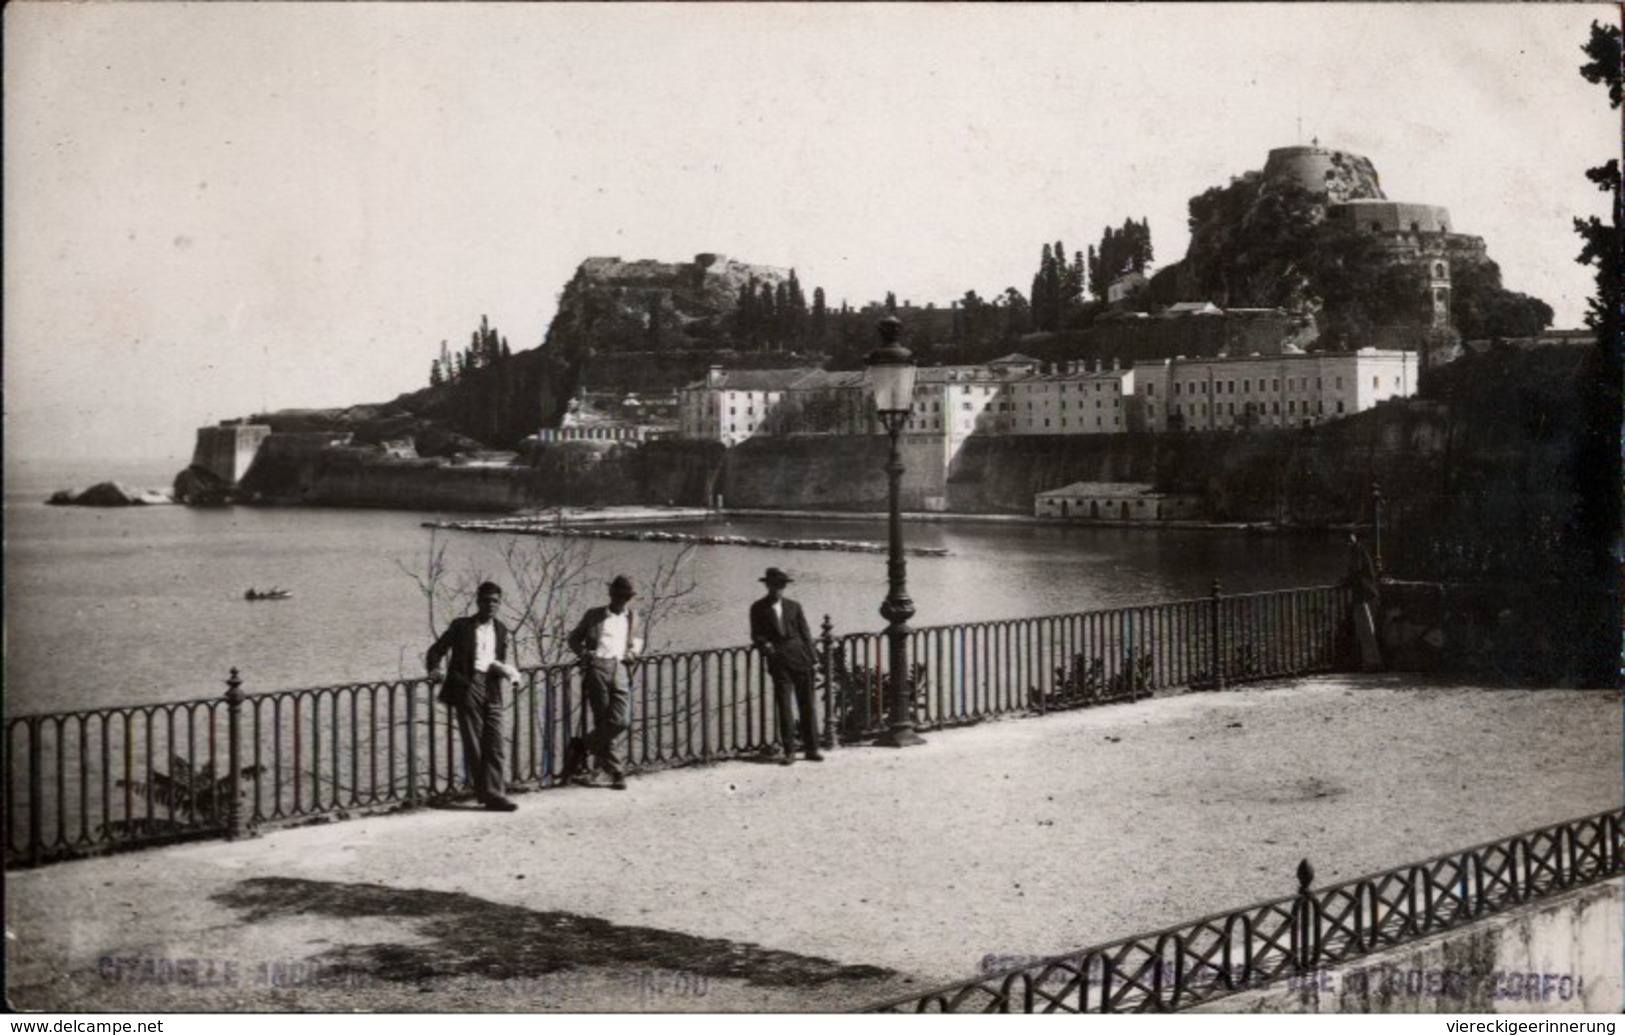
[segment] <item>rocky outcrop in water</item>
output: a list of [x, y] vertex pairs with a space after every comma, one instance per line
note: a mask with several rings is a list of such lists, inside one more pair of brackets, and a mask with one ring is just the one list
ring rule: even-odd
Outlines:
[[232, 501], [232, 487], [208, 469], [194, 465], [178, 473], [174, 480], [171, 492], [175, 502], [195, 506], [213, 506], [224, 505]]
[[108, 481], [95, 484], [84, 490], [59, 490], [46, 501], [51, 505], [68, 505], [104, 507], [169, 504], [175, 502], [170, 496], [157, 490], [135, 488], [116, 481]]

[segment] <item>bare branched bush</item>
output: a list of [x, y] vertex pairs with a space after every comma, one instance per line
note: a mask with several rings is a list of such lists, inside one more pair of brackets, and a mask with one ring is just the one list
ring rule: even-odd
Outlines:
[[[602, 602], [598, 596], [612, 575], [596, 566], [592, 540], [511, 534], [503, 541], [499, 551], [503, 572], [489, 572], [475, 564], [454, 572], [445, 559], [446, 546], [431, 528], [428, 552], [421, 573], [398, 561], [397, 565], [415, 582], [424, 599], [431, 638], [439, 635], [448, 617], [469, 611], [480, 583], [492, 579], [505, 587], [500, 617], [515, 633], [513, 662], [520, 667], [545, 666], [571, 662], [567, 639], [575, 621], [588, 606]], [[662, 554], [653, 571], [628, 573], [639, 588], [636, 606], [647, 653], [669, 648], [669, 641], [655, 640], [656, 630], [698, 586], [690, 572], [694, 544], [684, 544], [673, 553]]]

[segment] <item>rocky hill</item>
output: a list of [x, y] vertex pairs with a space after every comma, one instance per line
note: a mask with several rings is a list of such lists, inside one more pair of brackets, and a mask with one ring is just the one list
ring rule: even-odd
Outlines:
[[[744, 297], [780, 296], [802, 302], [794, 271], [702, 253], [689, 263], [597, 257], [583, 261], [563, 290], [556, 314], [541, 345], [509, 354], [497, 353], [446, 381], [382, 402], [337, 409], [296, 409], [249, 416], [250, 423], [269, 425], [276, 433], [325, 432], [348, 434], [355, 445], [388, 448], [410, 446], [420, 457], [444, 457], [488, 448], [511, 449], [542, 427], [554, 426], [585, 382], [596, 390], [652, 391], [703, 375], [708, 364], [781, 365], [795, 359], [785, 353], [761, 351], [772, 330], [764, 320], [745, 328], [737, 319]], [[482, 323], [481, 332], [495, 338], [496, 331]]]
[[[1380, 328], [1429, 325], [1431, 318], [1429, 265], [1442, 258], [1448, 262], [1450, 322], [1464, 338], [1515, 337], [1537, 334], [1551, 323], [1551, 309], [1539, 300], [1505, 289], [1481, 238], [1451, 230], [1446, 209], [1435, 205], [1387, 203], [1374, 165], [1367, 158], [1317, 146], [1274, 149], [1263, 171], [1250, 171], [1189, 200], [1191, 241], [1184, 259], [1157, 272], [1140, 302], [1151, 309], [1189, 300], [1209, 300], [1225, 308], [1276, 308], [1314, 314], [1327, 342], [1354, 345], [1371, 341]], [[1389, 226], [1387, 219], [1411, 220]]]
[[739, 336], [733, 319], [743, 297], [758, 298], [764, 286], [773, 294], [790, 285], [795, 273], [787, 269], [746, 263], [712, 253], [699, 253], [692, 262], [676, 263], [651, 260], [625, 261], [617, 257], [588, 258], [564, 288], [544, 346], [555, 350], [572, 367], [592, 354], [629, 351], [681, 351], [728, 347]]

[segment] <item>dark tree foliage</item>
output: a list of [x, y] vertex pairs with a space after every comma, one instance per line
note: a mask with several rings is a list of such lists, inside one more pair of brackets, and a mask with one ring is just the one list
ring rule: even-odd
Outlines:
[[1451, 267], [1452, 294], [1451, 317], [1457, 332], [1466, 340], [1536, 336], [1551, 325], [1554, 313], [1541, 299], [1503, 289], [1498, 265], [1489, 259], [1474, 261], [1454, 261]]
[[468, 346], [454, 355], [444, 340], [440, 346], [440, 356], [431, 363], [430, 388], [440, 390], [417, 404], [424, 416], [431, 417], [457, 433], [487, 444], [511, 445], [540, 427], [542, 386], [538, 378], [545, 377], [549, 384], [563, 379], [558, 371], [538, 373], [545, 364], [530, 362], [522, 371], [515, 362], [507, 339], [482, 314], [478, 328], [471, 333]]
[[1111, 283], [1124, 274], [1132, 271], [1142, 273], [1154, 258], [1148, 220], [1127, 219], [1121, 228], [1105, 227], [1098, 248], [1090, 247], [1087, 263], [1087, 285], [1091, 294], [1098, 299], [1104, 299]]
[[[1422, 260], [1396, 262], [1385, 252], [1379, 239], [1343, 222], [1323, 220], [1323, 198], [1294, 184], [1265, 181], [1260, 174], [1251, 173], [1190, 200], [1191, 246], [1187, 254], [1183, 279], [1200, 294], [1225, 308], [1250, 307], [1318, 310], [1321, 327], [1329, 342], [1355, 346], [1377, 326], [1426, 323], [1430, 318]], [[1452, 260], [1453, 317], [1463, 337], [1514, 337], [1535, 334], [1549, 325], [1553, 314], [1543, 301], [1503, 289], [1498, 268], [1487, 261]]]
[[811, 312], [809, 318], [808, 344], [816, 351], [826, 351], [829, 347], [829, 317], [825, 293], [822, 287], [815, 287]]
[[760, 321], [757, 314], [757, 282], [752, 276], [746, 283], [740, 286], [738, 299], [734, 314], [734, 338], [736, 342], [743, 343], [749, 342], [758, 332]]
[[[1580, 618], [1582, 641], [1590, 646], [1591, 681], [1604, 685], [1618, 685], [1619, 671], [1620, 568], [1614, 552], [1621, 535], [1621, 385], [1622, 375], [1621, 218], [1625, 213], [1618, 157], [1587, 171], [1587, 178], [1612, 198], [1612, 223], [1593, 217], [1573, 221], [1583, 244], [1577, 262], [1596, 268], [1597, 293], [1591, 300], [1586, 321], [1597, 337], [1596, 346], [1589, 351], [1583, 371], [1582, 434], [1575, 461], [1574, 486], [1578, 500], [1573, 528], [1588, 579], [1597, 588], [1587, 596], [1595, 602], [1588, 616]], [[1593, 23], [1583, 51], [1588, 61], [1579, 70], [1586, 81], [1605, 86], [1612, 109], [1622, 107], [1622, 51], [1620, 26]]]
[[1004, 319], [1002, 327], [1002, 345], [1012, 346], [1017, 338], [1031, 328], [1031, 310], [1028, 302], [1014, 286], [1006, 288], [1002, 298], [1002, 307], [1004, 311]]
[[1074, 264], [1067, 263], [1064, 244], [1057, 239], [1053, 247], [1047, 244], [1043, 245], [1039, 269], [1033, 278], [1030, 304], [1034, 331], [1058, 331], [1074, 323], [1083, 303], [1082, 287], [1085, 276], [1081, 253]]

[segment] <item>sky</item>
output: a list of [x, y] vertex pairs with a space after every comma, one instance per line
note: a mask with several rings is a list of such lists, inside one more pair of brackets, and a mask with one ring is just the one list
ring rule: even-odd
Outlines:
[[1046, 241], [1081, 251], [1126, 218], [1148, 218], [1159, 265], [1184, 255], [1188, 198], [1264, 163], [1269, 148], [1318, 141], [1371, 158], [1391, 199], [1445, 205], [1457, 231], [1483, 236], [1509, 287], [1547, 300], [1560, 327], [1580, 326], [1593, 280], [1578, 264], [1572, 218], [1608, 211], [1583, 171], [1619, 152], [1619, 117], [1578, 73], [1590, 21], [1618, 19], [1617, 7], [1578, 4], [1120, 5], [129, 4], [47, 2], [10, 3], [4, 10], [4, 443], [6, 463], [190, 458], [195, 427], [268, 409], [376, 403], [424, 386], [442, 339], [459, 348], [485, 314], [518, 351], [541, 343], [563, 284], [590, 255], [683, 261], [702, 251], [795, 270], [806, 290], [858, 305], [892, 292], [918, 304], [1029, 287]]

